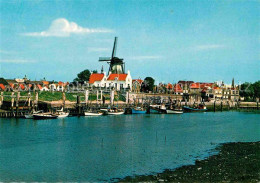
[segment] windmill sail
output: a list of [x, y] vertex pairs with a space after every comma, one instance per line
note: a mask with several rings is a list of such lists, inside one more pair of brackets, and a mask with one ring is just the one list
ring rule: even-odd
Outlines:
[[122, 58], [120, 58], [116, 57], [117, 45], [117, 37], [115, 37], [112, 53], [112, 56], [110, 57], [101, 57], [100, 56], [99, 61], [105, 61], [110, 64], [109, 68], [109, 72], [114, 73], [120, 74], [125, 73], [124, 68], [124, 63]]

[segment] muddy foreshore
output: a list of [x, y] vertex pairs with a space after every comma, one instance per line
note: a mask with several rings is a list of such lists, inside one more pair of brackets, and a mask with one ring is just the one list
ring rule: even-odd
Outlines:
[[256, 142], [249, 142], [227, 143], [219, 145], [216, 149], [219, 153], [216, 155], [211, 156], [206, 159], [202, 160], [197, 160], [194, 165], [183, 166], [173, 170], [165, 170], [164, 172], [153, 175], [143, 175], [132, 177], [126, 177], [123, 179], [117, 181], [120, 182], [190, 182], [251, 182], [260, 182], [260, 141]]

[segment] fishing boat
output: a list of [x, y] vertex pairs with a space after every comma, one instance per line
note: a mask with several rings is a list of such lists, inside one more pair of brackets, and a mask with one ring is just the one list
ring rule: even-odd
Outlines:
[[198, 104], [200, 105], [192, 107], [187, 106], [183, 106], [183, 110], [186, 112], [206, 112], [207, 110], [206, 106], [202, 104]]
[[181, 109], [167, 109], [166, 112], [168, 114], [182, 114], [183, 112], [183, 110]]
[[63, 107], [61, 110], [57, 110], [57, 114], [55, 114], [59, 117], [57, 118], [63, 118], [68, 116], [69, 114], [69, 112], [64, 112], [63, 109]]
[[33, 118], [36, 119], [54, 119], [58, 118], [58, 115], [57, 115], [50, 113], [39, 113], [37, 114], [33, 114]]
[[145, 114], [146, 112], [146, 110], [145, 109], [140, 107], [137, 107], [132, 109], [132, 114]]

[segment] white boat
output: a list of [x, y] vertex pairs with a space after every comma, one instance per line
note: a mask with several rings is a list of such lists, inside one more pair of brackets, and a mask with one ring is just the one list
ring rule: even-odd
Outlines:
[[168, 114], [182, 114], [183, 112], [183, 110], [167, 109], [166, 112]]
[[110, 115], [120, 115], [124, 114], [124, 111], [114, 112], [109, 112], [108, 110], [107, 114]]
[[55, 114], [59, 117], [57, 118], [64, 118], [68, 116], [69, 114], [69, 112], [64, 112], [63, 109], [63, 107], [61, 110], [57, 110], [57, 114]]
[[85, 112], [84, 115], [87, 116], [100, 116], [104, 114], [101, 112]]
[[27, 114], [24, 116], [26, 119], [33, 119], [34, 118], [33, 115], [36, 114], [44, 112], [42, 111], [34, 111], [34, 112]]

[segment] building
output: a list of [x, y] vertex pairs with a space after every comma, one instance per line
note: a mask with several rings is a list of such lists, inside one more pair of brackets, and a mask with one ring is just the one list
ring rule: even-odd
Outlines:
[[140, 93], [141, 92], [141, 88], [143, 81], [144, 80], [138, 79], [133, 79], [132, 82], [132, 92], [136, 93]]
[[107, 77], [105, 73], [92, 73], [89, 80], [89, 86], [93, 88], [97, 87], [99, 88], [110, 89], [114, 89], [118, 91], [123, 90], [132, 90], [132, 79], [130, 73], [130, 71], [129, 70], [127, 74], [119, 74], [111, 73], [111, 71]]

